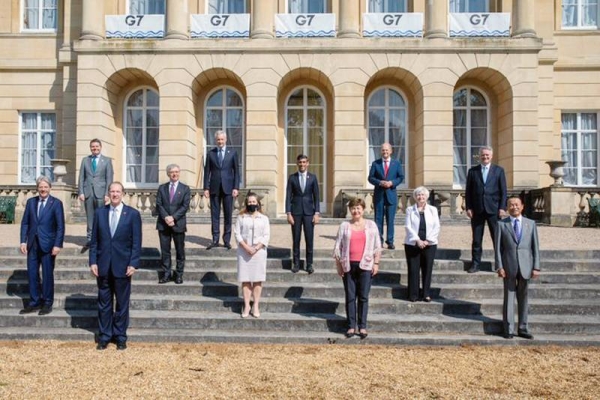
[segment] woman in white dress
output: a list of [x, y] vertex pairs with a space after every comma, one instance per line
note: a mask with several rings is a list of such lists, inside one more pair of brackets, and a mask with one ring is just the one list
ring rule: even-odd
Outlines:
[[[260, 318], [259, 304], [262, 291], [262, 284], [266, 279], [267, 248], [270, 236], [269, 218], [261, 212], [261, 205], [256, 193], [249, 192], [244, 203], [246, 207], [240, 212], [234, 227], [234, 234], [238, 244], [237, 251], [238, 282], [242, 282], [242, 289], [244, 304], [241, 317], [246, 318], [250, 315], [256, 318]], [[250, 303], [251, 296], [254, 300], [252, 310]]]

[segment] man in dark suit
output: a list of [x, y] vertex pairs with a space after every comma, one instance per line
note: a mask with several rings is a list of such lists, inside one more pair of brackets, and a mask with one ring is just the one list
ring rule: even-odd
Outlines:
[[[123, 187], [120, 182], [112, 182], [109, 187], [110, 204], [98, 209], [94, 216], [89, 258], [91, 273], [97, 278], [98, 294], [99, 325], [98, 350], [104, 350], [112, 339], [116, 342], [118, 351], [126, 349], [127, 336], [126, 332], [129, 324], [129, 304], [131, 289], [131, 279], [140, 262], [142, 235], [142, 225], [140, 213], [135, 209], [122, 203]], [[113, 297], [117, 301], [113, 312]]]
[[370, 169], [368, 180], [374, 187], [374, 197], [375, 221], [378, 227], [380, 234], [382, 243], [384, 242], [383, 235], [384, 216], [386, 220], [386, 242], [389, 249], [395, 249], [394, 240], [394, 225], [396, 212], [398, 204], [397, 188], [404, 180], [404, 175], [402, 166], [398, 160], [392, 159], [393, 148], [388, 142], [381, 145], [381, 158], [374, 161]]
[[508, 199], [508, 211], [510, 216], [498, 222], [495, 234], [495, 269], [504, 282], [503, 325], [505, 338], [509, 339], [513, 338], [515, 330], [514, 302], [516, 297], [518, 305], [518, 336], [528, 339], [533, 339], [533, 335], [528, 331], [528, 283], [530, 278], [538, 278], [540, 271], [539, 244], [536, 225], [534, 221], [522, 216], [523, 204], [519, 197], [514, 196]]
[[471, 219], [472, 235], [472, 264], [468, 272], [473, 273], [478, 272], [480, 268], [482, 249], [482, 243], [485, 225], [487, 221], [493, 244], [495, 242], [494, 237], [498, 220], [504, 217], [507, 194], [506, 181], [504, 169], [497, 165], [491, 164], [493, 156], [493, 148], [486, 146], [479, 150], [480, 164], [469, 169], [467, 178], [465, 195], [467, 216]]
[[90, 155], [82, 159], [79, 174], [79, 183], [78, 188], [79, 200], [84, 202], [87, 220], [87, 240], [83, 250], [89, 249], [93, 220], [96, 209], [102, 207], [109, 201], [108, 192], [108, 184], [113, 181], [113, 168], [111, 158], [101, 155], [102, 145], [100, 139], [94, 139], [90, 141]]
[[237, 151], [226, 148], [227, 136], [224, 131], [217, 131], [215, 134], [215, 141], [217, 146], [207, 153], [204, 169], [204, 196], [210, 199], [212, 234], [212, 243], [207, 246], [207, 250], [219, 246], [220, 226], [220, 215], [221, 205], [223, 206], [224, 222], [224, 232], [223, 237], [224, 247], [231, 249], [230, 238], [231, 240], [231, 230], [233, 207], [233, 198], [238, 196], [240, 181], [238, 158]]
[[169, 182], [159, 186], [156, 201], [156, 206], [158, 214], [156, 228], [158, 231], [161, 250], [161, 262], [162, 272], [158, 283], [163, 284], [171, 281], [171, 239], [174, 243], [176, 252], [176, 269], [173, 278], [176, 284], [182, 284], [185, 259], [185, 248], [186, 214], [189, 210], [190, 198], [191, 198], [190, 187], [179, 181], [180, 171], [180, 167], [176, 164], [171, 164], [166, 167], [167, 176], [169, 176]]
[[292, 272], [295, 273], [299, 271], [300, 259], [300, 243], [303, 226], [306, 248], [306, 271], [310, 274], [314, 273], [313, 260], [313, 251], [314, 225], [318, 224], [320, 216], [320, 205], [319, 186], [317, 177], [307, 171], [309, 165], [309, 161], [306, 155], [302, 154], [297, 156], [297, 160], [298, 172], [290, 175], [287, 182], [286, 197], [286, 209], [287, 219], [292, 228], [293, 244], [293, 259]]
[[[50, 195], [51, 185], [50, 179], [41, 175], [36, 181], [38, 196], [31, 198], [27, 201], [25, 210], [21, 224], [20, 239], [20, 252], [27, 255], [27, 265], [30, 299], [28, 304], [19, 314], [28, 314], [40, 309], [39, 315], [46, 315], [51, 313], [54, 299], [54, 279], [53, 274], [56, 257], [63, 246], [65, 227], [64, 211], [62, 201]], [[40, 263], [42, 271], [42, 288], [40, 297]]]

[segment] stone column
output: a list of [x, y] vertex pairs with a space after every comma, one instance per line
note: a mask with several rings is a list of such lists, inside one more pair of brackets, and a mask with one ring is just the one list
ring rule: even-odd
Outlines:
[[425, 25], [424, 38], [444, 38], [448, 36], [448, 1], [432, 0], [425, 0]]
[[167, 19], [166, 24], [166, 39], [188, 39], [188, 25], [187, 20], [189, 16], [187, 4], [188, 4], [188, 0], [167, 0], [167, 10], [166, 15]]
[[104, 13], [104, 0], [82, 0], [82, 29], [80, 39], [83, 40], [102, 40], [104, 37], [103, 27]]
[[275, 0], [253, 0], [252, 4], [251, 27], [251, 39], [266, 39], [273, 38], [274, 36], [273, 20], [275, 16]]
[[537, 35], [535, 29], [535, 1], [525, 1], [513, 0], [512, 5], [512, 23], [513, 29], [512, 36], [525, 38], [528, 37], [536, 37]]
[[339, 26], [338, 37], [343, 38], [357, 38], [361, 36], [359, 30], [359, 21], [360, 11], [359, 0], [339, 0]]

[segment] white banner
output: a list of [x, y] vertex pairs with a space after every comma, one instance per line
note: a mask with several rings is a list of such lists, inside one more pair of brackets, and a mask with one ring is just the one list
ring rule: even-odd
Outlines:
[[162, 38], [165, 34], [165, 15], [105, 15], [106, 38]]
[[336, 33], [335, 28], [335, 15], [330, 13], [327, 14], [321, 13], [315, 14], [276, 14], [275, 21], [276, 37], [335, 37]]
[[506, 37], [510, 36], [510, 13], [451, 13], [449, 17], [450, 37]]
[[367, 13], [363, 15], [363, 37], [423, 37], [423, 13]]
[[250, 14], [194, 14], [190, 16], [191, 38], [245, 38], [249, 37], [250, 31]]

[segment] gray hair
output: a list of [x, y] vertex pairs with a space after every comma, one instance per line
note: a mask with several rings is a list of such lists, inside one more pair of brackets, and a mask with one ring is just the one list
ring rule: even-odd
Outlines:
[[48, 187], [52, 187], [51, 179], [45, 176], [39, 176], [36, 180], [36, 187], [40, 185], [41, 182], [45, 182], [50, 186]]
[[179, 165], [174, 163], [167, 165], [166, 169], [166, 173], [168, 174], [170, 173], [172, 169], [176, 168], [180, 170], [181, 169]]
[[226, 139], [227, 137], [227, 135], [225, 131], [223, 130], [219, 130], [215, 132], [214, 136], [215, 140], [219, 135], [224, 135]]
[[418, 194], [423, 193], [424, 193], [427, 198], [429, 198], [430, 192], [427, 188], [423, 186], [419, 186], [413, 190], [413, 199], [416, 200]]
[[480, 155], [482, 151], [487, 150], [491, 152], [492, 154], [493, 152], [493, 148], [491, 146], [487, 145], [485, 146], [483, 146], [479, 148], [479, 153]]

